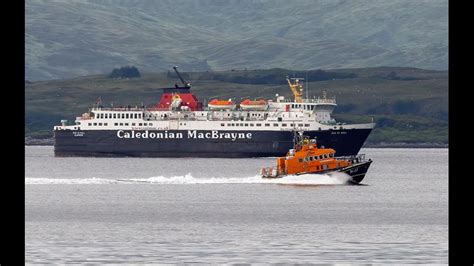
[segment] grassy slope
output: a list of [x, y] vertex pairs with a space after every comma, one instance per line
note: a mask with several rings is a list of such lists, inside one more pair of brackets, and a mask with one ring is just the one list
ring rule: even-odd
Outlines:
[[29, 80], [44, 80], [107, 72], [116, 67], [131, 64], [143, 70], [155, 72], [163, 71], [176, 64], [186, 71], [229, 70], [233, 68], [271, 68], [275, 67], [312, 69], [321, 68], [364, 67], [377, 65], [406, 66], [434, 69], [447, 69], [448, 49], [448, 0], [412, 1], [364, 1], [250, 0], [246, 1], [184, 0], [156, 0], [124, 1], [117, 0], [77, 1], [64, 0], [50, 1], [27, 0], [25, 4], [25, 31], [26, 75]]
[[[377, 123], [377, 127], [367, 141], [371, 143], [386, 142], [425, 142], [448, 143], [448, 137], [448, 82], [447, 71], [433, 71], [410, 68], [379, 67], [375, 68], [330, 70], [333, 72], [357, 74], [356, 78], [308, 82], [309, 95], [321, 95], [323, 90], [327, 91], [329, 97], [336, 96], [338, 106], [333, 114], [336, 120], [343, 122], [368, 122], [373, 118]], [[113, 102], [114, 106], [127, 105], [153, 104], [160, 100], [161, 91], [157, 88], [173, 86], [177, 79], [168, 78], [166, 73], [151, 74], [144, 73], [140, 79], [120, 80], [109, 79], [102, 75], [81, 77], [73, 79], [44, 81], [26, 84], [26, 135], [34, 137], [50, 137], [52, 126], [64, 118], [70, 121], [87, 110], [100, 96], [105, 106]], [[258, 97], [273, 98], [276, 93], [290, 98], [291, 94], [288, 86], [284, 84], [284, 75], [297, 72], [292, 70], [273, 69], [269, 70], [232, 71], [215, 73], [203, 72], [186, 73], [193, 86], [193, 91], [202, 102], [214, 97], [225, 98], [233, 98], [238, 102], [243, 97]], [[225, 81], [236, 77], [251, 78], [268, 75], [282, 76], [281, 81], [267, 84], [243, 84]], [[392, 71], [396, 72], [396, 79], [386, 79]], [[215, 74], [220, 75], [220, 80], [215, 80]]]

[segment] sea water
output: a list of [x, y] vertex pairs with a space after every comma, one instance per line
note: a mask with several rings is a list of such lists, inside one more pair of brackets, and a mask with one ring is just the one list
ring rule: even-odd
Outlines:
[[25, 146], [25, 253], [27, 263], [61, 264], [66, 263], [214, 263], [399, 263], [447, 264], [448, 254], [448, 209], [447, 205], [448, 169], [448, 149], [362, 149], [373, 162], [362, 184], [357, 186], [347, 184], [347, 177], [340, 175], [304, 175], [275, 180], [261, 179], [258, 175], [259, 168], [276, 165], [276, 158], [228, 159], [175, 158], [54, 158], [52, 146]]

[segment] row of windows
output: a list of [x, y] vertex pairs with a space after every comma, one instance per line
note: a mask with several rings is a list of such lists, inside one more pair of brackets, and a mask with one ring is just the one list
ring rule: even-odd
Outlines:
[[142, 115], [141, 113], [98, 113], [97, 116], [98, 119], [121, 119], [119, 118], [126, 119], [131, 119], [136, 118], [134, 119], [139, 119], [143, 116]]
[[[106, 126], [109, 124], [107, 123], [88, 123], [88, 126]], [[114, 123], [114, 126], [129, 126], [129, 123]], [[150, 123], [138, 123], [138, 126], [151, 126], [154, 124]], [[135, 123], [131, 123], [131, 126], [135, 126], [137, 124]]]
[[330, 158], [333, 158], [334, 156], [333, 152], [328, 154], [322, 154], [318, 156], [311, 156], [303, 158], [298, 158], [299, 162], [305, 162], [317, 160], [318, 160], [319, 157], [319, 160]]
[[88, 126], [93, 126], [91, 125], [98, 126], [96, 125], [101, 126], [106, 126], [109, 124], [107, 123], [88, 123]]
[[[260, 123], [255, 124], [251, 123], [227, 123], [227, 126], [248, 126], [252, 127], [255, 126], [259, 127], [263, 125]], [[298, 124], [298, 127], [308, 127], [311, 125], [309, 124]], [[265, 127], [269, 127], [272, 125], [269, 123], [265, 123], [264, 125]], [[288, 125], [289, 124], [283, 123], [280, 125], [283, 127], [287, 127]], [[274, 127], [278, 127], [279, 125], [278, 123], [274, 123], [273, 125]], [[293, 127], [296, 125], [292, 123], [288, 126]], [[221, 126], [225, 126], [225, 123], [221, 123]]]
[[308, 105], [296, 104], [292, 104], [291, 107], [294, 108], [301, 108], [305, 110], [314, 110], [315, 106], [316, 105]]

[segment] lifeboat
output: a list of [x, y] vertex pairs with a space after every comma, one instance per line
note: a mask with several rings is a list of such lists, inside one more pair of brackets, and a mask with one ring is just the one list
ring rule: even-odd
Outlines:
[[331, 172], [340, 172], [348, 174], [351, 178], [348, 182], [355, 184], [360, 183], [365, 176], [372, 161], [371, 159], [366, 159], [364, 154], [346, 157], [335, 157], [336, 150], [329, 148], [317, 148], [316, 139], [311, 139], [300, 136], [295, 142], [294, 148], [289, 150], [286, 156], [277, 158], [277, 166], [262, 168], [260, 171], [262, 178], [281, 178], [288, 175], [317, 174], [323, 174]]
[[268, 105], [266, 101], [264, 100], [258, 100], [254, 101], [247, 99], [240, 103], [240, 106], [242, 110], [258, 110], [263, 111], [267, 109], [268, 107]]
[[231, 110], [235, 109], [236, 104], [229, 99], [228, 101], [224, 100], [220, 100], [214, 99], [208, 103], [208, 106], [210, 110]]

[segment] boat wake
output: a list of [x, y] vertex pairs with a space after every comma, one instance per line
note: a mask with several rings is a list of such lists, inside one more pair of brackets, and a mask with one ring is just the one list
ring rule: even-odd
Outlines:
[[277, 184], [300, 185], [340, 185], [347, 184], [350, 179], [348, 174], [334, 172], [336, 173], [324, 174], [291, 175], [276, 179], [264, 179], [257, 175], [250, 177], [232, 177], [228, 178], [222, 177], [198, 178], [194, 177], [190, 174], [182, 176], [166, 177], [161, 176], [145, 178], [122, 179], [92, 178], [74, 178], [68, 179], [46, 178], [26, 178], [24, 183], [28, 185], [43, 184], [143, 184], [141, 183], [150, 184]]

